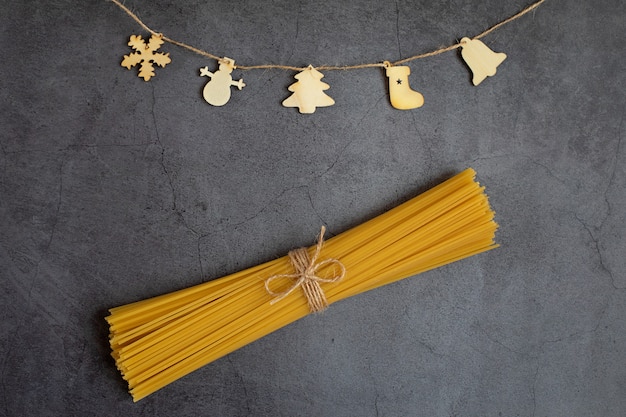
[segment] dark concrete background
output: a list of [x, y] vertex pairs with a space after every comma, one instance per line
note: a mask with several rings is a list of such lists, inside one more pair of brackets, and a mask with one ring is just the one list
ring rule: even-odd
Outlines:
[[[496, 75], [475, 88], [457, 51], [411, 63], [411, 86], [425, 95], [424, 108], [399, 112], [388, 104], [385, 74], [379, 69], [324, 73], [336, 105], [307, 116], [281, 106], [295, 73], [281, 70], [233, 72], [248, 85], [221, 108], [211, 107], [200, 96], [207, 79], [198, 76], [198, 68], [216, 63], [167, 43], [172, 62], [147, 83], [120, 66], [130, 34], [147, 34], [109, 1], [1, 2], [2, 64], [0, 158], [0, 273], [2, 290], [0, 416], [626, 416], [626, 219], [625, 75], [624, 43], [626, 12], [620, 0], [570, 2], [549, 0], [536, 11], [483, 38], [492, 49], [509, 54]], [[497, 213], [501, 248], [334, 305], [324, 315], [306, 318], [209, 365], [134, 405], [110, 357], [104, 317], [108, 308], [210, 280], [282, 255], [291, 248], [311, 243], [323, 223], [335, 235], [403, 201], [467, 167], [475, 167]], [[294, 65], [349, 64], [393, 60], [454, 43], [463, 36], [473, 36], [531, 3], [517, 0], [452, 1], [378, 1], [126, 1], [152, 27], [173, 38], [247, 64], [274, 62]]]

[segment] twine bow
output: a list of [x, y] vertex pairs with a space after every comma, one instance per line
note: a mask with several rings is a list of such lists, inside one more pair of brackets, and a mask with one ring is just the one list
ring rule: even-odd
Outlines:
[[[319, 312], [324, 310], [329, 306], [325, 295], [319, 283], [330, 283], [337, 282], [344, 278], [346, 272], [346, 268], [339, 260], [332, 258], [317, 262], [319, 256], [323, 245], [323, 238], [326, 228], [322, 226], [314, 254], [311, 258], [307, 248], [298, 248], [290, 251], [288, 255], [296, 273], [290, 274], [282, 274], [274, 275], [266, 279], [265, 284], [266, 291], [275, 298], [270, 302], [273, 304], [283, 299], [299, 287], [301, 287], [306, 298], [311, 312]], [[281, 278], [287, 278], [296, 280], [291, 287], [282, 292], [275, 292], [270, 289], [271, 282]], [[323, 278], [317, 275], [318, 271], [325, 266], [332, 263], [340, 269], [340, 273], [336, 273], [328, 278]]]

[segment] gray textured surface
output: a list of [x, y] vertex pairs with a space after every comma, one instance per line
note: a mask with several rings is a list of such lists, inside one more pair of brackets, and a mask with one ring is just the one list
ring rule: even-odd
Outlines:
[[[215, 63], [171, 45], [164, 46], [174, 60], [148, 83], [119, 66], [130, 34], [146, 34], [110, 2], [95, 1], [1, 2], [2, 64], [0, 158], [0, 265], [2, 312], [0, 323], [0, 415], [18, 416], [626, 416], [626, 219], [625, 71], [623, 52], [626, 12], [620, 0], [570, 2], [549, 0], [537, 11], [484, 38], [487, 45], [510, 56], [494, 76], [476, 88], [456, 51], [411, 63], [411, 85], [425, 95], [425, 107], [405, 113], [390, 107], [381, 70], [325, 73], [335, 105], [308, 116], [280, 106], [294, 73], [281, 71], [234, 72], [248, 84], [223, 108], [210, 107], [199, 96], [206, 79], [198, 76], [198, 68]], [[104, 318], [107, 308], [203, 282], [282, 255], [292, 247], [310, 243], [322, 223], [336, 234], [409, 198], [468, 166], [476, 168], [497, 212], [502, 248], [337, 304], [322, 316], [305, 318], [186, 377], [134, 405], [109, 355]], [[477, 33], [529, 4], [518, 1], [379, 2], [293, 1], [159, 1], [127, 1], [149, 25], [171, 37], [246, 63], [278, 62], [299, 65], [373, 62], [427, 51]]]

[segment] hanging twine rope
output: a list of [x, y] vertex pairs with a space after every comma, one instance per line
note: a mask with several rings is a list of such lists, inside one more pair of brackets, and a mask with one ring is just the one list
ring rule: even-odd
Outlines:
[[[265, 280], [265, 290], [274, 298], [271, 302], [272, 305], [286, 297], [298, 288], [301, 287], [306, 298], [311, 312], [320, 312], [324, 310], [329, 306], [325, 295], [320, 285], [322, 283], [332, 283], [337, 282], [343, 279], [346, 273], [345, 267], [339, 260], [330, 258], [317, 263], [323, 244], [323, 238], [326, 228], [322, 226], [314, 254], [311, 257], [307, 248], [300, 248], [292, 250], [288, 254], [291, 263], [295, 271], [293, 274], [280, 274], [271, 276]], [[282, 292], [274, 292], [270, 287], [273, 280], [284, 278], [295, 280], [291, 287]], [[318, 271], [325, 266], [332, 264], [339, 268], [339, 272], [327, 278], [323, 278], [317, 275]]]
[[[137, 22], [142, 28], [153, 35], [159, 36], [162, 40], [193, 52], [197, 54], [220, 62], [222, 57], [170, 38], [148, 27], [138, 16], [125, 6], [118, 0], [110, 0]], [[480, 39], [507, 24], [521, 17], [539, 7], [546, 0], [540, 0], [535, 3], [527, 7], [516, 14], [502, 21], [473, 37], [473, 39]], [[401, 65], [416, 60], [438, 55], [447, 52], [457, 49], [463, 46], [461, 42], [455, 44], [428, 52], [411, 56], [391, 63], [391, 65]], [[350, 70], [385, 67], [384, 62], [375, 62], [356, 65], [322, 66], [314, 67], [320, 71], [343, 70]], [[287, 65], [275, 64], [248, 65], [237, 65], [238, 69], [243, 70], [266, 69], [278, 69], [298, 71], [302, 71], [308, 68]]]

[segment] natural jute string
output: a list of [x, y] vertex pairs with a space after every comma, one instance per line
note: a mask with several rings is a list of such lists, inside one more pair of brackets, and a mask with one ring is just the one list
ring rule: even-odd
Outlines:
[[[290, 251], [288, 254], [291, 263], [295, 270], [295, 274], [282, 274], [274, 275], [266, 279], [265, 284], [266, 291], [275, 298], [270, 302], [273, 304], [283, 299], [299, 287], [301, 287], [306, 298], [311, 312], [320, 312], [324, 310], [328, 307], [328, 302], [322, 289], [319, 283], [330, 283], [337, 282], [344, 278], [346, 272], [346, 268], [339, 260], [330, 258], [317, 263], [323, 244], [323, 238], [326, 228], [322, 226], [314, 254], [311, 258], [307, 248], [300, 248]], [[271, 282], [282, 278], [294, 279], [295, 281], [290, 288], [282, 292], [275, 292], [270, 289]], [[339, 272], [327, 278], [322, 278], [317, 275], [318, 271], [323, 267], [332, 264], [339, 268]]]
[[[139, 24], [145, 30], [154, 35], [159, 36], [165, 41], [191, 51], [195, 53], [218, 61], [222, 61], [222, 57], [213, 54], [179, 41], [174, 40], [162, 34], [151, 29], [129, 9], [117, 0], [110, 0], [125, 12]], [[527, 7], [516, 14], [500, 22], [479, 34], [472, 39], [479, 39], [489, 34], [503, 26], [519, 18], [540, 6], [546, 0], [540, 0], [535, 3]], [[390, 65], [400, 65], [415, 60], [434, 56], [457, 49], [463, 46], [460, 42], [455, 44], [428, 52], [416, 55], [393, 62]], [[385, 67], [384, 62], [378, 62], [355, 65], [346, 65], [332, 66], [324, 65], [315, 67], [319, 71], [341, 70], [350, 70], [380, 67]], [[275, 64], [248, 65], [236, 65], [239, 70], [268, 69], [278, 69], [300, 71], [307, 69], [307, 67], [300, 67], [287, 65]]]

